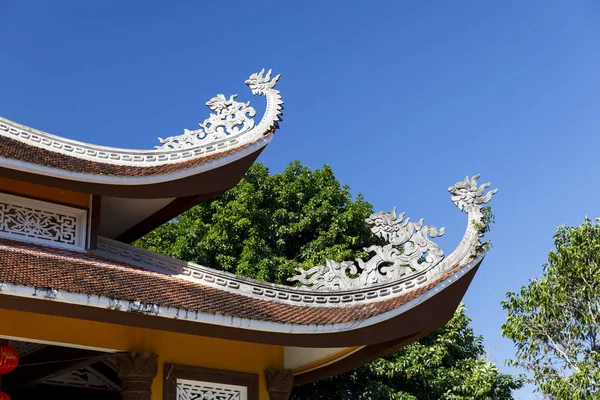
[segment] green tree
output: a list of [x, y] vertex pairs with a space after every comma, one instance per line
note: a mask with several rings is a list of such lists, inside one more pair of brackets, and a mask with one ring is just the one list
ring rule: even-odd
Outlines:
[[555, 249], [550, 252], [541, 277], [532, 281], [517, 293], [509, 292], [503, 306], [509, 315], [502, 329], [503, 335], [514, 341], [517, 355], [508, 364], [524, 368], [530, 373], [531, 379], [545, 395], [552, 399], [596, 399], [600, 397], [600, 225], [587, 218], [579, 227], [560, 226], [555, 233]]
[[[353, 199], [347, 186], [342, 187], [328, 166], [314, 172], [294, 161], [282, 174], [270, 175], [267, 168], [260, 164], [253, 165], [244, 178], [235, 188], [182, 214], [178, 219], [162, 226], [138, 241], [137, 245], [155, 251], [241, 275], [270, 282], [287, 284], [286, 279], [293, 275], [295, 267], [309, 267], [323, 263], [327, 257], [339, 261], [365, 256], [364, 248], [379, 242], [363, 220], [374, 210], [360, 195]], [[520, 386], [520, 381], [510, 376], [499, 373], [495, 366], [485, 360], [481, 337], [474, 336], [462, 306], [452, 321], [437, 331], [385, 358], [376, 361], [353, 372], [295, 389], [293, 399], [512, 399], [511, 390]]]
[[512, 391], [522, 386], [521, 379], [499, 372], [494, 364], [486, 360], [482, 337], [474, 334], [469, 326], [470, 320], [465, 313], [465, 307], [461, 304], [450, 322], [432, 333], [386, 357], [382, 358], [348, 373], [343, 374], [294, 389], [292, 400], [310, 399], [321, 400], [386, 400], [390, 399], [413, 400], [435, 400], [439, 399], [456, 400], [465, 400], [512, 399]]
[[312, 266], [324, 262], [325, 258], [341, 261], [365, 255], [363, 248], [373, 244], [376, 239], [363, 220], [372, 212], [372, 206], [359, 195], [353, 201], [348, 186], [341, 187], [328, 165], [314, 172], [295, 161], [281, 174], [270, 175], [268, 169], [260, 163], [254, 164], [237, 186], [214, 199], [199, 205], [184, 213], [176, 220], [163, 225], [139, 240], [136, 245], [161, 253], [240, 275], [273, 283], [288, 284], [286, 279], [294, 274], [294, 268]]

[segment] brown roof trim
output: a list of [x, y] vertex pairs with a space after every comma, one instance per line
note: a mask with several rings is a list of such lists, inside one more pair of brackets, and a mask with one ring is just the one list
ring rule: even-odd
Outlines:
[[195, 196], [226, 191], [235, 186], [265, 148], [264, 146], [253, 153], [227, 164], [202, 173], [171, 181], [167, 181], [159, 183], [138, 185], [124, 185], [102, 184], [78, 181], [30, 173], [8, 168], [0, 168], [0, 175], [5, 177], [42, 185], [55, 187], [79, 192], [116, 197], [133, 198], [155, 198]]
[[132, 166], [98, 162], [80, 158], [48, 150], [44, 148], [26, 144], [20, 141], [0, 135], [0, 157], [29, 163], [66, 171], [86, 174], [105, 175], [124, 177], [138, 177], [168, 174], [195, 167], [237, 152], [257, 142], [248, 143], [220, 152], [216, 152], [194, 158], [188, 161], [151, 166]]
[[45, 314], [131, 326], [249, 342], [306, 347], [348, 347], [362, 345], [369, 345], [394, 340], [400, 337], [409, 336], [432, 327], [438, 327], [451, 318], [468, 287], [479, 265], [477, 265], [454, 283], [412, 309], [385, 321], [358, 329], [333, 333], [292, 334], [251, 330], [235, 327], [223, 326], [180, 319], [172, 319], [130, 312], [126, 312], [38, 299], [20, 297], [0, 294], [0, 308]]
[[323, 307], [295, 305], [251, 297], [243, 294], [204, 285], [165, 274], [149, 271], [120, 262], [106, 259], [95, 255], [0, 239], [0, 282], [30, 287], [50, 288], [66, 292], [84, 294], [125, 301], [136, 301], [146, 304], [204, 314], [228, 316], [271, 323], [302, 325], [322, 325], [356, 323], [396, 309], [427, 292], [455, 273], [461, 266], [414, 290], [379, 301], [349, 305]]
[[445, 320], [444, 322], [435, 324], [439, 326], [394, 340], [367, 346], [338, 361], [328, 365], [300, 374], [294, 376], [294, 386], [298, 386], [318, 381], [322, 379], [347, 372], [362, 366], [379, 358], [384, 357], [403, 347], [416, 341], [437, 329], [450, 320]]

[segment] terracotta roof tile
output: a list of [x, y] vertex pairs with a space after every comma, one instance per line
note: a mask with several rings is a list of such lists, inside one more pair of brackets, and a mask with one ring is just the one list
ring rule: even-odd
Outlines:
[[22, 161], [43, 166], [75, 172], [101, 175], [124, 176], [150, 176], [170, 173], [198, 166], [207, 162], [221, 158], [225, 156], [236, 152], [256, 142], [246, 144], [223, 152], [210, 154], [205, 156], [196, 158], [185, 162], [144, 167], [120, 165], [111, 164], [87, 160], [76, 157], [63, 154], [34, 146], [28, 145], [14, 139], [4, 136], [0, 136], [0, 157]]
[[223, 315], [270, 322], [301, 324], [327, 324], [353, 322], [365, 319], [394, 309], [424, 293], [455, 272], [451, 271], [438, 279], [425, 286], [404, 295], [377, 302], [349, 306], [327, 307], [296, 306], [273, 301], [256, 299], [192, 282], [164, 274], [147, 271], [131, 265], [102, 258], [94, 255], [63, 250], [8, 240], [0, 238], [0, 282], [42, 288], [51, 288], [69, 292], [89, 294], [124, 300], [130, 300], [210, 314]]

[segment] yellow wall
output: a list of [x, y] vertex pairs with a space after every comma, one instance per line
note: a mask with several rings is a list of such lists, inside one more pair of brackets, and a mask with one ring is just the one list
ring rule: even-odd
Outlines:
[[7, 336], [30, 339], [124, 351], [152, 351], [159, 355], [159, 369], [152, 388], [152, 399], [162, 399], [163, 367], [164, 362], [241, 372], [256, 373], [260, 375], [260, 399], [268, 399], [263, 372], [265, 368], [283, 368], [284, 351], [282, 347], [240, 342], [124, 326], [30, 313], [0, 309], [0, 336]]

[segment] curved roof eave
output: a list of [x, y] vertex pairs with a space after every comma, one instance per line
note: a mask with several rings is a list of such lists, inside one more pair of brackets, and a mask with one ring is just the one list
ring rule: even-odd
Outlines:
[[[448, 320], [461, 299], [484, 255], [446, 277], [433, 288], [393, 310], [363, 320], [338, 324], [306, 325], [269, 322], [221, 315], [191, 312], [177, 308], [153, 309], [143, 310], [146, 305], [129, 300], [69, 292], [55, 289], [34, 287], [1, 282], [0, 306], [7, 308], [13, 308], [5, 302], [7, 297], [51, 300], [52, 308], [48, 313], [68, 316], [72, 315], [62, 313], [59, 304], [97, 309], [123, 315], [117, 318], [125, 324], [137, 325], [134, 315], [156, 320], [173, 321], [158, 329], [177, 331], [231, 339], [283, 345], [320, 347], [369, 345], [392, 340], [421, 331], [433, 325], [438, 326], [441, 320]], [[184, 331], [175, 326], [175, 320], [178, 324], [185, 323], [190, 329]], [[396, 329], [380, 329], [383, 324], [393, 324]], [[19, 302], [18, 309], [27, 310], [27, 302]], [[85, 313], [85, 318], [95, 319], [92, 313]], [[103, 317], [97, 320], [115, 323], [110, 319]], [[421, 318], [414, 316], [420, 313], [424, 315], [426, 322]], [[426, 304], [429, 311], [419, 309]], [[437, 314], [431, 314], [431, 309], [437, 309]], [[80, 311], [75, 311], [76, 315], [82, 315]], [[216, 329], [207, 329], [211, 325]], [[155, 328], [159, 325], [149, 324]]]
[[249, 102], [243, 103], [235, 100], [237, 94], [227, 98], [220, 93], [205, 104], [213, 111], [197, 130], [185, 130], [183, 134], [159, 140], [161, 145], [152, 150], [129, 150], [90, 144], [67, 139], [31, 128], [0, 117], [0, 168], [10, 169], [26, 173], [46, 176], [54, 178], [103, 185], [151, 185], [181, 179], [218, 168], [241, 159], [264, 148], [270, 141], [281, 120], [283, 104], [279, 91], [274, 88], [281, 75], [271, 77], [271, 71], [252, 74], [246, 82], [253, 94], [266, 97], [266, 110], [259, 123], [254, 122], [256, 112]]
[[[468, 224], [461, 244], [446, 258], [442, 251], [431, 239], [444, 231], [405, 219], [403, 214], [377, 212], [367, 219], [375, 233], [388, 242], [386, 246], [373, 246], [367, 250], [376, 254], [367, 261], [358, 260], [362, 272], [357, 276], [354, 262], [337, 263], [330, 261], [324, 266], [303, 270], [293, 279], [302, 282], [307, 288], [295, 288], [256, 281], [167, 257], [142, 249], [108, 240], [100, 240], [94, 253], [78, 253], [4, 240], [0, 241], [0, 256], [7, 268], [0, 270], [0, 282], [4, 282], [3, 293], [25, 297], [37, 296], [52, 299], [53, 311], [61, 302], [71, 306], [90, 306], [103, 312], [103, 318], [116, 319], [128, 325], [139, 315], [144, 318], [135, 322], [168, 330], [177, 329], [190, 333], [244, 340], [246, 334], [254, 337], [251, 341], [300, 346], [334, 347], [372, 344], [421, 331], [441, 316], [449, 318], [466, 290], [486, 251], [480, 240], [483, 234], [484, 206], [497, 190], [484, 193], [489, 184], [477, 185], [477, 175], [449, 188], [454, 204], [468, 215]], [[2, 302], [9, 296], [0, 296]]]
[[146, 176], [120, 176], [93, 174], [75, 172], [7, 158], [0, 156], [0, 167], [11, 169], [26, 173], [67, 180], [103, 185], [119, 185], [132, 186], [153, 185], [182, 179], [214, 170], [244, 158], [263, 149], [272, 141], [273, 134], [267, 134], [266, 136], [246, 146], [241, 149], [197, 166], [169, 173]]

